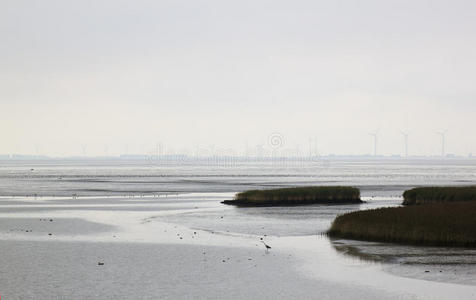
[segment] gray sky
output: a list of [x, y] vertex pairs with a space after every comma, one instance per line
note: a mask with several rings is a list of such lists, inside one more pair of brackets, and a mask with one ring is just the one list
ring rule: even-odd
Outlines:
[[308, 137], [317, 136], [320, 153], [353, 154], [372, 153], [372, 137], [367, 134], [380, 128], [379, 149], [380, 154], [403, 154], [403, 139], [399, 130], [409, 130], [409, 154], [440, 154], [440, 143], [435, 131], [447, 130], [447, 152], [465, 155], [476, 150], [475, 120], [476, 104], [476, 1], [404, 1], [319, 1], [295, 0], [291, 1], [145, 0], [126, 1], [120, 0], [69, 1], [1, 0], [0, 7], [0, 153], [38, 153], [50, 155], [81, 155], [84, 145], [88, 155], [114, 154], [125, 153], [145, 153], [152, 150], [159, 141], [167, 145], [168, 151], [194, 151], [196, 146], [243, 151], [246, 143], [250, 146], [261, 144], [267, 147], [269, 135], [276, 131], [286, 138], [284, 148], [300, 148], [307, 153]]

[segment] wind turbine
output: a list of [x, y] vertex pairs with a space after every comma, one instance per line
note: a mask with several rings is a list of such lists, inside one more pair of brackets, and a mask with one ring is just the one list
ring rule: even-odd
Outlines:
[[407, 158], [408, 156], [408, 137], [409, 133], [405, 131], [401, 131], [402, 136], [403, 134], [404, 140], [405, 157]]
[[369, 134], [369, 135], [374, 137], [374, 155], [375, 157], [377, 156], [377, 152], [378, 136], [379, 130], [374, 131], [376, 132], [370, 133]]
[[444, 132], [437, 132], [435, 133], [441, 136], [441, 156], [444, 157], [445, 157], [445, 145], [446, 135], [446, 131], [442, 131]]

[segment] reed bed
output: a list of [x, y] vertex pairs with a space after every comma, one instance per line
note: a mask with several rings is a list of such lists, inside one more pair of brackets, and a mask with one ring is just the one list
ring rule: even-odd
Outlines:
[[315, 186], [311, 187], [304, 187], [286, 188], [266, 190], [252, 190], [238, 193], [233, 200], [222, 201], [222, 203], [240, 206], [290, 206], [316, 204], [337, 204], [362, 203], [360, 196], [360, 190], [354, 187], [336, 186]]
[[404, 198], [403, 205], [416, 205], [434, 203], [448, 202], [471, 201], [476, 201], [476, 186], [461, 186], [459, 187], [420, 187], [405, 191], [403, 195]]
[[371, 210], [357, 211], [338, 216], [333, 222], [328, 232], [329, 236], [333, 237], [363, 240], [399, 243], [422, 245], [476, 247], [476, 202], [453, 202], [451, 203], [439, 203], [413, 206], [375, 209]]

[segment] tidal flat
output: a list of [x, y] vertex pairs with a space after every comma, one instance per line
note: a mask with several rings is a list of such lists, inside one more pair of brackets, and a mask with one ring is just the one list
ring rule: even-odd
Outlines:
[[[476, 184], [476, 164], [466, 161], [441, 164], [433, 161], [338, 161], [293, 168], [255, 162], [231, 167], [176, 164], [164, 165], [141, 164], [134, 162], [121, 165], [108, 162], [58, 162], [6, 163], [0, 170], [0, 272], [0, 294], [7, 299], [73, 299], [84, 298], [107, 299], [158, 299], [264, 299], [474, 299], [476, 294], [476, 275], [472, 270], [475, 252], [469, 249], [420, 247], [329, 238], [324, 234], [337, 215], [359, 210], [401, 206], [403, 190], [425, 183], [436, 185]], [[259, 189], [331, 184], [336, 185], [351, 185], [359, 188], [365, 203], [346, 205], [318, 205], [283, 207], [237, 207], [220, 204], [223, 200], [232, 199], [236, 192]], [[266, 252], [263, 242], [272, 248]]]
[[[354, 205], [314, 205], [289, 209], [281, 207], [236, 208], [220, 204], [220, 200], [233, 195], [225, 193], [200, 193], [163, 196], [123, 197], [87, 197], [90, 209], [76, 210], [75, 200], [71, 199], [72, 210], [62, 204], [65, 198], [43, 198], [31, 205], [29, 212], [1, 212], [0, 248], [3, 254], [0, 260], [0, 284], [2, 295], [8, 299], [44, 299], [59, 298], [66, 299], [89, 298], [106, 299], [112, 297], [119, 299], [141, 298], [146, 299], [224, 299], [292, 298], [329, 299], [406, 299], [410, 296], [416, 299], [448, 299], [456, 295], [461, 299], [471, 299], [476, 292], [475, 280], [466, 280], [463, 285], [455, 283], [453, 271], [447, 280], [433, 280], [424, 264], [411, 272], [404, 274], [388, 270], [389, 262], [371, 262], [345, 254], [335, 249], [335, 243], [322, 234], [337, 214], [356, 209]], [[399, 199], [367, 199], [367, 203], [360, 205], [358, 209], [398, 205]], [[2, 198], [10, 208], [16, 200], [21, 207], [30, 198]], [[140, 207], [149, 202], [151, 210], [138, 210], [130, 206], [135, 199]], [[123, 200], [131, 210], [106, 209], [119, 205]], [[32, 228], [33, 232], [8, 231], [8, 228]], [[266, 252], [262, 241], [272, 247]]]

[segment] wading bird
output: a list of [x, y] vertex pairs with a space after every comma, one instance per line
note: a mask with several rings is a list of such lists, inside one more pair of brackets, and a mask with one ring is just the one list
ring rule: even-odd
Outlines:
[[266, 249], [266, 250], [264, 251], [269, 252], [269, 250], [272, 248], [263, 241], [261, 241], [264, 245]]

